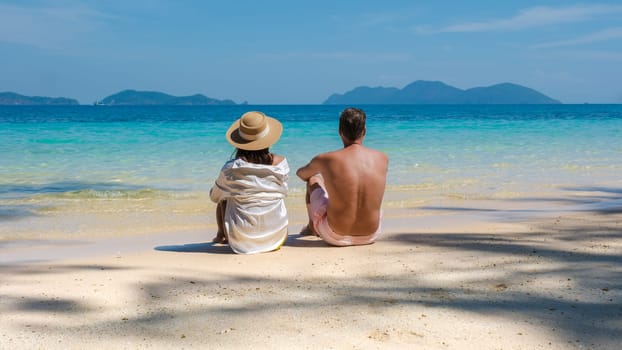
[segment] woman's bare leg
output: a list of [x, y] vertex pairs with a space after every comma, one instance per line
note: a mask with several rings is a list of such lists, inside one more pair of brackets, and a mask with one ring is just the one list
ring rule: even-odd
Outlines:
[[214, 243], [227, 243], [228, 241], [224, 225], [224, 218], [226, 206], [226, 201], [221, 201], [217, 204], [216, 211], [216, 216], [217, 224], [218, 228], [216, 237], [211, 241]]

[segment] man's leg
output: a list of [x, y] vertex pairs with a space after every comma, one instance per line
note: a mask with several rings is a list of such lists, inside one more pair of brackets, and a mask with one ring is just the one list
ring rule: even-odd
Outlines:
[[224, 225], [224, 218], [226, 206], [226, 201], [223, 200], [218, 203], [216, 209], [216, 217], [218, 229], [216, 237], [211, 241], [214, 243], [227, 243], [228, 241]]
[[307, 226], [302, 229], [300, 233], [302, 235], [313, 235], [318, 236], [318, 235], [314, 227], [312, 214], [310, 209], [310, 198], [311, 194], [315, 189], [320, 188], [324, 188], [324, 184], [322, 176], [319, 174], [311, 176], [307, 182], [305, 199], [309, 220]]

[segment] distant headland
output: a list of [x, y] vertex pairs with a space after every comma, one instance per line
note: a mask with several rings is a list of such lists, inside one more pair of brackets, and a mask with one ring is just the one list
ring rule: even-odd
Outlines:
[[194, 105], [198, 106], [215, 105], [236, 105], [234, 101], [228, 99], [224, 100], [220, 100], [208, 97], [201, 94], [197, 94], [189, 96], [175, 96], [155, 91], [147, 91], [125, 90], [109, 96], [100, 101], [98, 101], [94, 104], [101, 105], [159, 105], [163, 106], [166, 105], [170, 106], [179, 105]]
[[[199, 94], [188, 96], [174, 96], [160, 92], [152, 91], [124, 90], [104, 98], [93, 103], [95, 105], [109, 105], [114, 106], [127, 105], [139, 106], [154, 105], [165, 106], [194, 105], [198, 106], [223, 105], [237, 105], [234, 101], [228, 99], [222, 100], [212, 98]], [[13, 92], [0, 92], [0, 105], [80, 105], [76, 99], [61, 97], [54, 98], [50, 97], [30, 96], [26, 96]], [[248, 103], [242, 102], [243, 105]]]
[[0, 92], [0, 105], [78, 105], [79, 103], [77, 100], [69, 98], [61, 97], [54, 98], [50, 97], [32, 96], [26, 96], [22, 95], [12, 92]]
[[371, 87], [361, 86], [342, 94], [332, 94], [323, 104], [349, 104], [353, 105], [370, 104], [560, 104], [561, 102], [530, 88], [510, 83], [503, 83], [485, 87], [477, 87], [464, 90], [451, 86], [439, 81], [426, 81], [418, 80], [401, 89], [390, 87]]

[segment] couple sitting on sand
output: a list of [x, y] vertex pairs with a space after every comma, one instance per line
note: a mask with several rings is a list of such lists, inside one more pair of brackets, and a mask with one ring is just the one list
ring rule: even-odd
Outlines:
[[[288, 190], [287, 182], [289, 170], [287, 160], [282, 156], [270, 153], [269, 148], [279, 140], [283, 129], [280, 122], [260, 112], [248, 112], [231, 125], [226, 135], [227, 141], [237, 148], [235, 158], [225, 163], [210, 193], [210, 197], [217, 205], [216, 213], [218, 230], [214, 243], [228, 243], [234, 252], [244, 254], [267, 252], [279, 249], [287, 238], [288, 218], [284, 200]], [[366, 115], [361, 109], [347, 108], [340, 114], [339, 133], [344, 145], [343, 149], [317, 155], [306, 165], [297, 170], [297, 175], [307, 183], [306, 201], [309, 218], [308, 226], [300, 233], [316, 235], [332, 246], [341, 246], [372, 244], [381, 233], [381, 205], [385, 188], [388, 165], [388, 158], [385, 154], [362, 145], [366, 130]]]

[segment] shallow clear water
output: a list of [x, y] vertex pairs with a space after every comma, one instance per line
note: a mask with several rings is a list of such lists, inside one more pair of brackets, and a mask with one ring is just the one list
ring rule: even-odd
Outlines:
[[[234, 150], [225, 140], [224, 133], [235, 119], [248, 110], [260, 110], [284, 123], [284, 134], [272, 150], [287, 157], [291, 166], [290, 185], [293, 193], [301, 193], [304, 184], [295, 177], [295, 170], [306, 163], [313, 155], [341, 147], [337, 131], [339, 114], [344, 106], [295, 106], [143, 107], [80, 106], [64, 107], [0, 106], [0, 208], [0, 220], [6, 222], [21, 212], [21, 206], [45, 202], [45, 210], [38, 208], [38, 213], [52, 212], [70, 201], [74, 209], [94, 198], [110, 201], [128, 199], [162, 201], [178, 198], [198, 198], [203, 202], [221, 166]], [[385, 151], [390, 157], [389, 189], [431, 190], [443, 194], [466, 194], [474, 196], [525, 194], [562, 186], [596, 186], [619, 181], [622, 163], [622, 105], [538, 105], [534, 106], [363, 106], [368, 115], [368, 132], [364, 144]]]

